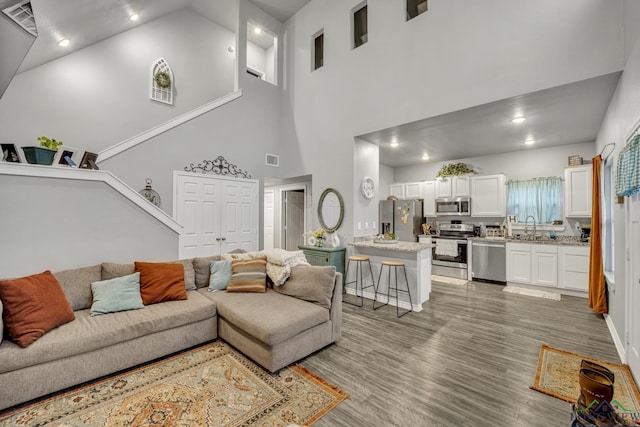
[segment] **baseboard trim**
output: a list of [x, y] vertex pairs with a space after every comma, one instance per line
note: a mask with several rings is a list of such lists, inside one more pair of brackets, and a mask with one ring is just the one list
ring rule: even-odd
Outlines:
[[624, 364], [628, 363], [625, 347], [615, 327], [615, 325], [612, 319], [608, 314], [603, 314], [604, 318], [615, 346], [618, 352], [619, 356], [621, 360]]

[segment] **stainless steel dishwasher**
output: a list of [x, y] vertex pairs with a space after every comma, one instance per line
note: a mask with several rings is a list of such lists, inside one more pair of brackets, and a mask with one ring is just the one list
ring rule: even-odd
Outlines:
[[475, 279], [506, 283], [506, 253], [505, 242], [501, 241], [472, 241], [472, 278]]

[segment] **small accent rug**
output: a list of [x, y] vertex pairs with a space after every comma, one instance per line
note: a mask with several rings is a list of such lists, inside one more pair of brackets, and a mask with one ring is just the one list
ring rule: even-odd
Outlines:
[[0, 426], [36, 426], [49, 424], [67, 426], [284, 426], [292, 424], [311, 425], [349, 396], [298, 364], [272, 374], [259, 367], [222, 341], [217, 341], [188, 351], [75, 389], [0, 416]]
[[532, 389], [571, 403], [575, 402], [580, 393], [579, 380], [579, 372], [581, 361], [585, 359], [602, 365], [610, 369], [615, 375], [613, 403], [617, 401], [625, 410], [640, 414], [640, 394], [628, 366], [605, 362], [548, 346], [543, 344], [541, 348], [536, 375]]
[[467, 280], [463, 279], [449, 277], [437, 275], [432, 275], [430, 280], [444, 283], [458, 285], [465, 285], [469, 282]]
[[503, 292], [518, 294], [523, 295], [536, 297], [546, 299], [554, 300], [558, 301], [561, 300], [561, 294], [557, 293], [525, 288], [518, 287], [514, 286], [506, 286], [503, 288]]

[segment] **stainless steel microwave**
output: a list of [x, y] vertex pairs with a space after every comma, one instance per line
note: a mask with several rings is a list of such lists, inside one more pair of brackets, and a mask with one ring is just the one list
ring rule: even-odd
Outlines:
[[435, 200], [436, 208], [436, 216], [470, 216], [470, 197], [459, 197], [457, 198], [439, 198]]

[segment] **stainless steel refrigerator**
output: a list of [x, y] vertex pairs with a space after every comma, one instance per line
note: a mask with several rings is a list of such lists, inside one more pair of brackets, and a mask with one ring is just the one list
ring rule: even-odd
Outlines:
[[417, 235], [422, 233], [421, 227], [424, 222], [423, 209], [423, 200], [386, 200], [380, 201], [379, 208], [379, 215], [380, 233], [393, 232], [400, 241], [417, 241]]

